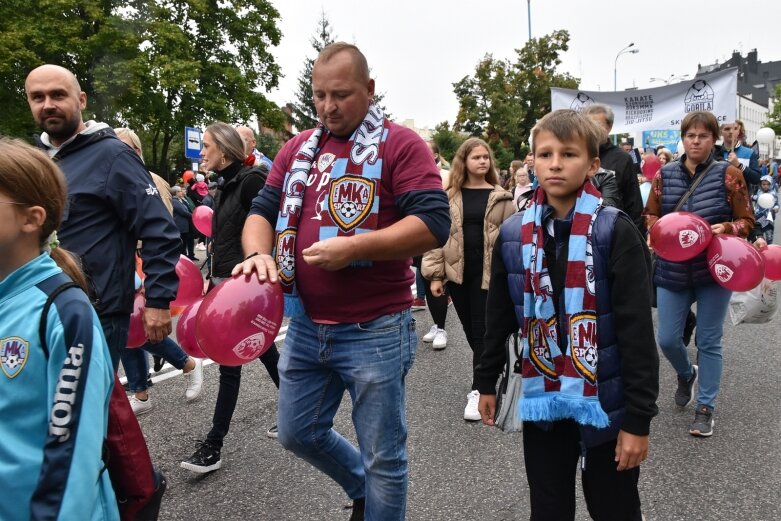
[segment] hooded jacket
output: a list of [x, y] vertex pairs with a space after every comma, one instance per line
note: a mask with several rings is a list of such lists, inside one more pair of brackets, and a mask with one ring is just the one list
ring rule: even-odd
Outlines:
[[[68, 186], [68, 202], [58, 236], [63, 246], [81, 258], [82, 266], [92, 285], [92, 300], [99, 315], [131, 314], [134, 295], [135, 251], [138, 240], [143, 241], [140, 255], [143, 262], [147, 307], [167, 310], [179, 287], [175, 267], [179, 257], [179, 232], [166, 208], [150, 175], [138, 156], [128, 147], [104, 124], [89, 122], [87, 128], [61, 147], [53, 157], [65, 175]], [[48, 150], [45, 134], [38, 144]]]

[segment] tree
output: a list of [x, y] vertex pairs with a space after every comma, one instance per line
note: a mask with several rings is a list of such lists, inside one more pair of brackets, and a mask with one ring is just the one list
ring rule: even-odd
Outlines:
[[775, 85], [774, 94], [774, 98], [775, 102], [772, 111], [768, 115], [767, 126], [773, 129], [776, 135], [777, 136], [781, 136], [781, 83]]
[[[296, 101], [292, 103], [292, 112], [289, 117], [291, 122], [299, 131], [317, 126], [317, 118], [312, 89], [312, 72], [315, 59], [307, 57], [304, 63], [304, 68], [299, 76], [296, 95]], [[318, 22], [317, 34], [309, 40], [318, 55], [327, 45], [334, 42], [331, 25], [324, 11], [321, 11], [321, 18]]]
[[276, 25], [279, 14], [268, 0], [225, 0], [217, 3], [198, 0], [79, 0], [42, 0], [26, 3], [22, 0], [5, 0], [0, 8], [0, 47], [6, 51], [0, 57], [0, 95], [4, 96], [9, 117], [0, 118], [0, 132], [26, 136], [34, 129], [23, 96], [23, 81], [29, 70], [43, 63], [57, 63], [75, 72], [88, 98], [86, 115], [115, 126], [126, 125], [137, 131], [145, 145], [146, 160], [150, 168], [167, 178], [173, 164], [184, 164], [182, 136], [185, 126], [200, 126], [219, 120], [228, 122], [247, 121], [256, 114], [267, 128], [280, 128], [284, 121], [284, 114], [259, 91], [277, 86], [280, 70], [269, 50], [280, 42], [281, 34]]
[[550, 87], [577, 88], [577, 79], [566, 73], [557, 73], [556, 68], [561, 62], [558, 55], [568, 50], [569, 33], [563, 29], [537, 39], [532, 39], [521, 49], [516, 50], [516, 61], [494, 59], [489, 53], [477, 64], [474, 76], [467, 76], [452, 85], [459, 102], [459, 112], [454, 126], [455, 130], [462, 130], [472, 135], [484, 137], [493, 148], [500, 168], [506, 168], [512, 158], [522, 158], [527, 148], [526, 142], [535, 122], [550, 110]]
[[450, 125], [447, 121], [443, 121], [435, 126], [432, 136], [432, 141], [438, 146], [440, 156], [451, 162], [457, 150], [466, 138], [461, 134], [451, 129]]

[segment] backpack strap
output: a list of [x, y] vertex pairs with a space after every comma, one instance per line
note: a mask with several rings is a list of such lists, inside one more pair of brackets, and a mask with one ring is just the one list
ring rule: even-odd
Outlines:
[[65, 283], [54, 289], [49, 295], [42, 310], [39, 325], [39, 340], [45, 357], [48, 361], [49, 353], [48, 345], [46, 339], [46, 334], [48, 313], [51, 306], [59, 295], [63, 292], [71, 288], [80, 288], [80, 286], [74, 282], [70, 281]]

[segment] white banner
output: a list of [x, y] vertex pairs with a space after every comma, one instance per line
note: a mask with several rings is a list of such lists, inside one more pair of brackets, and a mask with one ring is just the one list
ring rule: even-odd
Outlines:
[[730, 68], [679, 83], [655, 88], [614, 92], [590, 91], [556, 88], [551, 88], [552, 110], [563, 109], [573, 109], [579, 111], [589, 104], [598, 103], [609, 105], [614, 112], [615, 118], [612, 133], [616, 134], [649, 130], [680, 129], [680, 123], [687, 113], [695, 111], [707, 111], [713, 113], [720, 123], [736, 121], [737, 68]]

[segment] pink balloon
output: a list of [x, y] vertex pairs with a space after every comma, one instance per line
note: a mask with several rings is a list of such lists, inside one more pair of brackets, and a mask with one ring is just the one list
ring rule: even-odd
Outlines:
[[199, 309], [204, 299], [200, 299], [187, 307], [180, 315], [176, 328], [176, 334], [178, 342], [183, 351], [189, 355], [198, 358], [207, 358], [199, 345], [195, 335], [196, 325], [196, 317]]
[[195, 208], [192, 215], [193, 224], [197, 230], [207, 237], [212, 237], [212, 222], [213, 210], [207, 206], [202, 205]]
[[713, 236], [708, 222], [696, 214], [688, 212], [672, 212], [661, 217], [652, 227], [650, 231], [651, 248], [662, 258], [669, 261], [678, 262], [689, 260], [701, 253], [707, 248]]
[[186, 306], [191, 304], [200, 299], [203, 293], [204, 282], [202, 273], [196, 264], [187, 257], [180, 255], [180, 258], [176, 266], [175, 270], [179, 280], [178, 290], [175, 299], [169, 304], [172, 306]]
[[739, 292], [748, 291], [754, 288], [763, 280], [765, 269], [763, 256], [757, 251], [755, 247], [745, 240], [735, 236], [720, 234], [715, 236], [708, 247], [707, 254], [708, 265], [711, 274], [717, 283], [730, 290]]
[[281, 326], [283, 315], [283, 297], [280, 283], [259, 282], [253, 273], [249, 276], [240, 276], [229, 279], [214, 288], [204, 299], [197, 314], [196, 323], [196, 338], [202, 350], [209, 358], [222, 365], [235, 366], [247, 363], [262, 355], [272, 344]]
[[765, 277], [771, 280], [781, 280], [781, 245], [769, 245], [760, 252], [764, 258], [765, 264]]
[[129, 348], [136, 348], [145, 344], [147, 340], [144, 328], [144, 320], [145, 298], [140, 292], [135, 295], [133, 306], [133, 311], [130, 318], [128, 339], [126, 345]]

